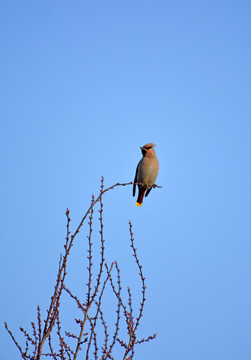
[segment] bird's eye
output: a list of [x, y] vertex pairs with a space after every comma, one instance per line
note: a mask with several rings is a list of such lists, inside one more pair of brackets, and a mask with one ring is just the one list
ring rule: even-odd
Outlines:
[[146, 150], [149, 150], [153, 147], [151, 146], [147, 147], [146, 146]]

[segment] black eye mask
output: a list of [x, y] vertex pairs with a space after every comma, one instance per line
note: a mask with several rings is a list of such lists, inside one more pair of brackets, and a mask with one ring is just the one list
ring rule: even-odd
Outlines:
[[150, 147], [142, 148], [141, 149], [143, 156], [147, 153], [147, 151], [151, 149], [152, 147], [153, 146], [148, 146]]

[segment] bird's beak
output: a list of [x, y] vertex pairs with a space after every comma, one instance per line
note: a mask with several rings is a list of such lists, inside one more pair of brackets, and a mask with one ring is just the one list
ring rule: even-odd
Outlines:
[[140, 147], [141, 150], [147, 151], [148, 150], [143, 147]]

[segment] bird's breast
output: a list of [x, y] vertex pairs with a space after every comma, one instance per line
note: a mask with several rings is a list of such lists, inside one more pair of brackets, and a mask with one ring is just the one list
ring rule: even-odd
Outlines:
[[145, 157], [140, 161], [139, 165], [137, 177], [137, 182], [146, 183], [150, 185], [152, 185], [154, 184], [158, 174], [159, 166], [157, 158], [145, 158]]

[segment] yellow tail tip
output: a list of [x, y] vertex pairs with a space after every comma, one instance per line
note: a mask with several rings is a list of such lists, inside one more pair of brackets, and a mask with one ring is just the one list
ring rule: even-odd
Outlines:
[[136, 205], [140, 207], [141, 205], [142, 207], [142, 203], [136, 202]]

